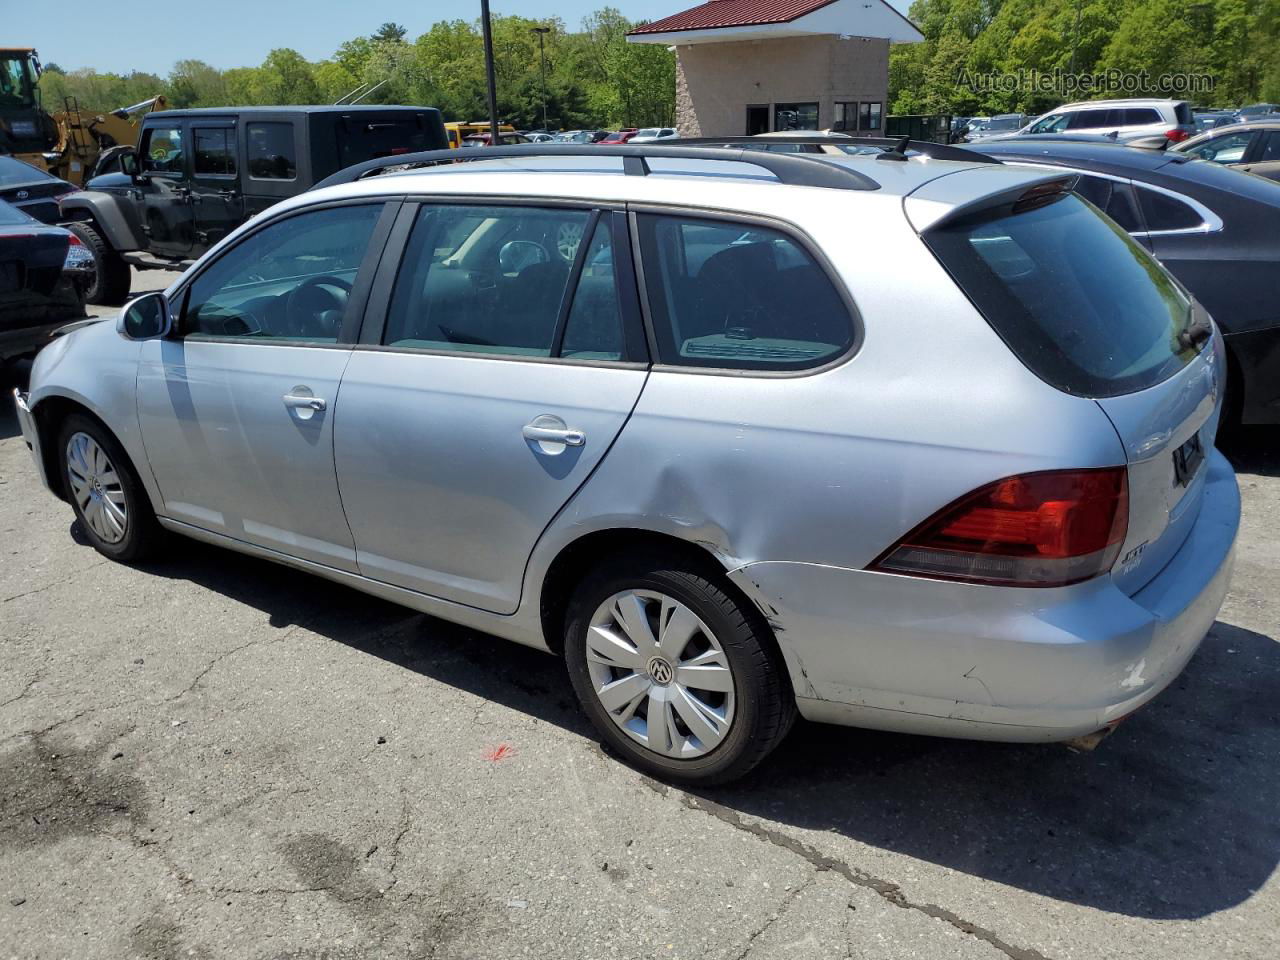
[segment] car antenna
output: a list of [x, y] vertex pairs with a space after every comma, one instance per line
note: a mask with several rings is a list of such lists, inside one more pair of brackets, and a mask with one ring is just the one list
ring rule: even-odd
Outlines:
[[903, 162], [907, 160], [906, 150], [910, 142], [910, 137], [903, 137], [894, 148], [881, 153], [877, 157], [878, 160], [882, 160], [899, 162]]

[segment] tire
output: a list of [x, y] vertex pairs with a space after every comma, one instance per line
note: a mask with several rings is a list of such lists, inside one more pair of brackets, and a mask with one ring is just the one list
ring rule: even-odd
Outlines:
[[95, 224], [77, 221], [66, 225], [93, 253], [95, 265], [94, 278], [85, 290], [84, 298], [87, 303], [113, 306], [123, 304], [128, 298], [131, 282], [130, 268], [98, 231]]
[[58, 432], [58, 455], [64, 486], [84, 534], [97, 551], [109, 559], [124, 563], [135, 563], [152, 558], [160, 552], [164, 542], [164, 532], [156, 520], [148, 495], [124, 450], [111, 433], [96, 420], [81, 414], [72, 414], [65, 419]]
[[[567, 669], [579, 701], [608, 746], [630, 764], [664, 781], [705, 786], [726, 783], [749, 772], [777, 746], [793, 724], [797, 711], [789, 678], [768, 626], [758, 612], [734, 594], [717, 571], [653, 554], [620, 558], [603, 564], [578, 585], [569, 604], [564, 650]], [[655, 710], [662, 719], [650, 724]], [[599, 692], [605, 688], [609, 707]]]

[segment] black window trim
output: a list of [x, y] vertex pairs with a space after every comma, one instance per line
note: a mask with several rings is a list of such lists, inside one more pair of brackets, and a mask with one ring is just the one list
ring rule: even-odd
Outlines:
[[[856, 302], [826, 254], [815, 241], [796, 224], [778, 217], [697, 206], [648, 202], [634, 202], [626, 204], [642, 314], [654, 372], [770, 379], [807, 377], [821, 374], [843, 365], [859, 353], [864, 339], [864, 326]], [[641, 254], [636, 216], [650, 214], [722, 221], [746, 227], [760, 227], [777, 231], [796, 243], [810, 255], [832, 285], [847, 309], [852, 335], [848, 348], [841, 353], [814, 366], [789, 369], [748, 369], [732, 367], [693, 366], [661, 363], [651, 307], [644, 277], [644, 262]]]
[[[380, 259], [364, 309], [362, 323], [354, 346], [356, 350], [477, 360], [636, 369], [649, 369], [650, 358], [639, 328], [642, 314], [639, 285], [633, 283], [630, 292], [626, 280], [634, 278], [635, 267], [624, 254], [632, 248], [628, 238], [625, 246], [620, 246], [616, 219], [624, 212], [624, 205], [617, 202], [568, 197], [513, 197], [509, 195], [465, 194], [415, 194], [406, 196], [380, 255]], [[421, 206], [446, 204], [465, 206], [500, 206], [550, 208], [563, 207], [591, 212], [591, 225], [608, 214], [614, 217], [613, 237], [615, 265], [615, 290], [618, 294], [623, 331], [624, 356], [620, 361], [551, 356], [543, 357], [501, 353], [464, 353], [457, 351], [382, 344], [396, 280], [408, 249], [409, 239]], [[591, 241], [584, 227], [584, 235], [561, 306], [561, 317], [577, 288], [584, 248]]]
[[189, 339], [184, 329], [190, 290], [196, 281], [225, 256], [237, 249], [247, 240], [273, 225], [308, 213], [345, 206], [381, 206], [365, 255], [360, 264], [344, 318], [336, 342], [246, 337], [191, 337], [189, 342], [205, 344], [248, 344], [267, 347], [305, 347], [349, 350], [353, 348], [361, 319], [366, 310], [375, 272], [386, 246], [393, 222], [404, 198], [400, 196], [366, 196], [333, 200], [294, 208], [272, 215], [266, 215], [249, 230], [236, 236], [235, 241], [217, 250], [215, 255], [206, 257], [193, 272], [181, 279], [179, 286], [169, 300], [176, 319], [168, 339], [183, 343]]

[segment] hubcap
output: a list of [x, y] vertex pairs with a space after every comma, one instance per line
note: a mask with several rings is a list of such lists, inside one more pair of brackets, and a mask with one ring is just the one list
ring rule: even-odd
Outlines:
[[558, 253], [564, 260], [571, 262], [575, 259], [578, 247], [581, 242], [583, 233], [583, 226], [578, 223], [562, 223], [557, 230], [556, 244]]
[[601, 604], [591, 619], [586, 645], [588, 668], [595, 694], [615, 724], [634, 741], [664, 756], [689, 760], [707, 754], [723, 741], [734, 720], [735, 688], [728, 659], [713, 633], [689, 607], [657, 591], [635, 590], [618, 593]]
[[105, 452], [90, 435], [77, 431], [68, 441], [66, 452], [68, 475], [73, 494], [85, 522], [96, 536], [107, 543], [114, 544], [123, 539], [127, 530], [128, 518], [127, 503], [119, 475]]

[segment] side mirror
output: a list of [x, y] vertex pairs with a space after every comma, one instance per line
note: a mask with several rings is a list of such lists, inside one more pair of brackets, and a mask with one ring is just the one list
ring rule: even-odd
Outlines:
[[134, 299], [123, 308], [117, 321], [117, 332], [126, 339], [138, 341], [157, 339], [167, 336], [172, 328], [172, 317], [167, 299], [163, 292], [153, 292]]
[[125, 152], [120, 155], [119, 160], [121, 171], [126, 174], [135, 179], [141, 175], [136, 153], [132, 152]]

